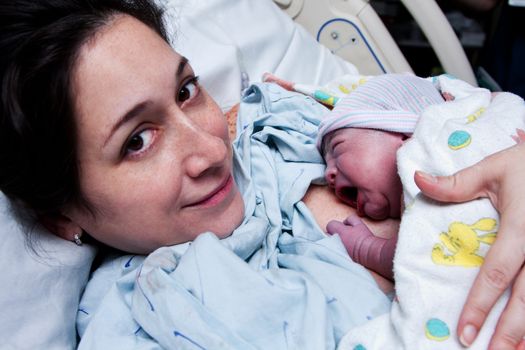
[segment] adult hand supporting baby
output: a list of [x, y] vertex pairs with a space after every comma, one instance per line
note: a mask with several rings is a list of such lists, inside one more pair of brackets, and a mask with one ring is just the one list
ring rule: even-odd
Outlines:
[[457, 330], [462, 344], [468, 346], [474, 341], [489, 312], [505, 289], [513, 283], [511, 296], [499, 320], [489, 346], [490, 349], [525, 349], [525, 265], [525, 143], [521, 141], [518, 145], [492, 155], [472, 166], [450, 176], [433, 176], [417, 171], [414, 178], [417, 185], [427, 197], [446, 202], [462, 202], [483, 197], [489, 198], [500, 215], [500, 225], [497, 239], [489, 251], [470, 291], [460, 317]]

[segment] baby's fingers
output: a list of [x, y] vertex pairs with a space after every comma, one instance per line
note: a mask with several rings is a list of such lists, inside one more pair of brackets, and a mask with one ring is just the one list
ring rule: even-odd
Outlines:
[[343, 222], [344, 224], [352, 226], [356, 226], [364, 224], [361, 218], [357, 215], [349, 215]]
[[336, 220], [332, 220], [327, 224], [326, 229], [327, 233], [331, 235], [338, 233], [340, 234], [343, 233], [348, 229], [346, 225], [342, 222]]

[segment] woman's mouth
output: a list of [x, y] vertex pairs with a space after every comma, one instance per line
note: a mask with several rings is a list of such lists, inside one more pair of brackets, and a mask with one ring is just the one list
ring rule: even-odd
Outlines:
[[184, 207], [212, 207], [217, 205], [221, 203], [228, 197], [232, 190], [233, 186], [233, 179], [232, 175], [229, 175], [226, 180], [222, 182], [220, 186], [219, 186], [201, 199], [196, 202], [189, 204]]

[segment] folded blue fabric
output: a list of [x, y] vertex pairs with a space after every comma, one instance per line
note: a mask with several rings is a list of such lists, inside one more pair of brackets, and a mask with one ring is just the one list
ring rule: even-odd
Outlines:
[[238, 136], [234, 143], [235, 155], [235, 177], [245, 201], [246, 216], [241, 226], [229, 237], [221, 240], [211, 233], [204, 233], [191, 243], [158, 249], [147, 257], [128, 256], [109, 259], [96, 272], [89, 283], [80, 305], [78, 328], [82, 338], [79, 348], [144, 349], [168, 348], [187, 349], [333, 349], [349, 329], [389, 310], [390, 301], [379, 289], [367, 271], [351, 261], [337, 236], [327, 237], [316, 223], [312, 215], [301, 200], [311, 183], [323, 179], [324, 163], [315, 145], [319, 117], [326, 113], [326, 108], [308, 97], [290, 92], [271, 84], [255, 84], [245, 91], [239, 113]]

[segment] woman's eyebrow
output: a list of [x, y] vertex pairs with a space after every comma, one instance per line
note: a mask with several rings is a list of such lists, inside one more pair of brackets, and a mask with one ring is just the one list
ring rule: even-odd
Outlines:
[[[131, 120], [142, 113], [148, 106], [152, 102], [148, 101], [144, 101], [135, 105], [120, 118], [116, 122], [111, 129], [111, 130], [106, 138], [104, 144], [104, 148], [113, 135], [118, 129]], [[177, 69], [175, 76], [175, 80], [176, 82], [180, 81], [181, 76], [184, 70], [188, 63], [188, 59], [186, 57], [182, 56]]]
[[179, 81], [182, 74], [189, 61], [188, 60], [186, 57], [182, 56], [176, 73], [176, 81]]
[[132, 108], [121, 117], [113, 126], [106, 139], [105, 138], [104, 147], [107, 144], [115, 132], [122, 126], [143, 112], [147, 107], [150, 103], [149, 101], [145, 101], [139, 103]]

